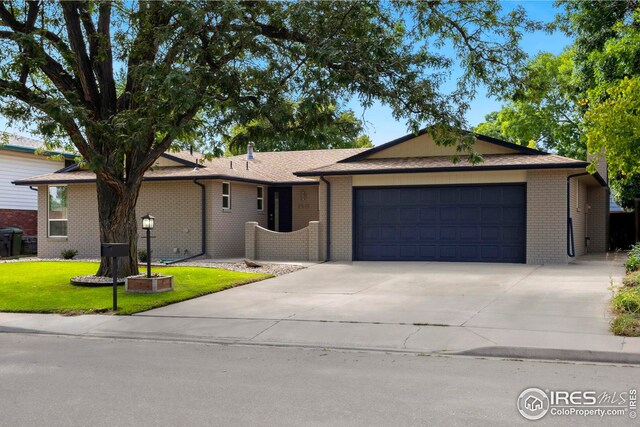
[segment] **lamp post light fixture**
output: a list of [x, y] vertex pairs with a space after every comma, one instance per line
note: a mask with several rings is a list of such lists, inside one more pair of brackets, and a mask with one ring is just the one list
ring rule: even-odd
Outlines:
[[155, 223], [155, 218], [148, 213], [142, 217], [142, 228], [146, 230], [147, 244], [147, 277], [151, 279], [151, 247], [150, 243], [151, 239], [151, 231], [154, 227]]

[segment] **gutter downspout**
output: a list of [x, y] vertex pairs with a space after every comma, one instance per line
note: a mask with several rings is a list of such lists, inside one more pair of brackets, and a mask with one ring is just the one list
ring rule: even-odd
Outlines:
[[322, 174], [319, 179], [324, 182], [327, 186], [326, 209], [326, 262], [331, 261], [331, 237], [330, 233], [331, 229], [331, 186], [329, 180], [328, 182]]
[[185, 257], [163, 263], [166, 265], [169, 265], [177, 263], [202, 256], [206, 254], [206, 191], [205, 186], [196, 179], [193, 180], [193, 183], [201, 187], [201, 252], [198, 254]]
[[573, 225], [571, 216], [570, 211], [570, 203], [571, 189], [570, 182], [571, 178], [587, 175], [591, 174], [587, 172], [583, 172], [567, 176], [566, 180], [567, 192], [566, 198], [567, 202], [567, 255], [572, 258], [575, 257], [575, 245], [574, 238]]

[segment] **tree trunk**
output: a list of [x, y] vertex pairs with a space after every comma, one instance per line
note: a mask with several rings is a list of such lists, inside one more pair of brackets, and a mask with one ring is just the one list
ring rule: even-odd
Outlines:
[[[137, 259], [137, 242], [138, 238], [136, 209], [135, 209], [140, 187], [139, 185], [134, 188], [126, 188], [124, 194], [120, 194], [104, 182], [98, 179], [97, 188], [100, 234], [101, 243], [129, 243], [129, 257], [118, 258], [118, 277], [124, 277], [139, 274]], [[99, 270], [95, 275], [112, 277], [112, 258], [102, 258]]]

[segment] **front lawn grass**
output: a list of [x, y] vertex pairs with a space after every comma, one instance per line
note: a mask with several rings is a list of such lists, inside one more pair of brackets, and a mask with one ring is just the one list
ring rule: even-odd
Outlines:
[[[79, 287], [70, 284], [70, 277], [95, 274], [98, 268], [98, 262], [35, 262], [13, 262], [0, 264], [0, 311], [9, 312], [56, 313], [67, 314], [102, 313], [110, 311], [112, 307], [112, 287]], [[154, 294], [136, 294], [126, 293], [123, 286], [118, 287], [118, 314], [131, 314], [216, 292], [236, 286], [270, 278], [270, 275], [238, 272], [219, 269], [196, 267], [153, 267], [152, 272], [174, 276], [174, 291]]]

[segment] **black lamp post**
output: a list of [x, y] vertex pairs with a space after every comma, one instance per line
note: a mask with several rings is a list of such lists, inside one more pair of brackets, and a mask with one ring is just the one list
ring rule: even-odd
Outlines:
[[149, 214], [142, 217], [142, 228], [146, 230], [147, 244], [147, 277], [150, 278], [151, 276], [151, 247], [150, 243], [151, 235], [151, 231], [154, 227], [155, 218]]

